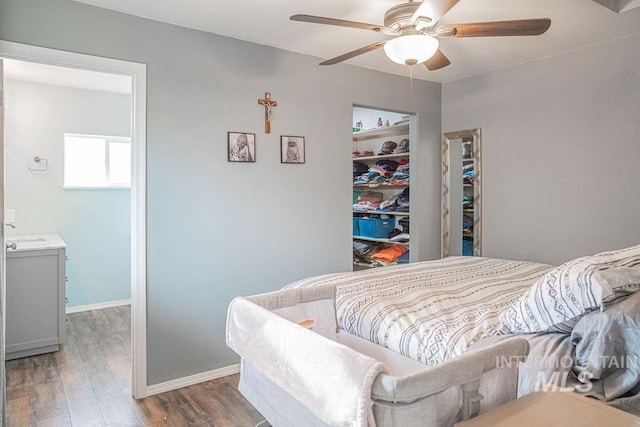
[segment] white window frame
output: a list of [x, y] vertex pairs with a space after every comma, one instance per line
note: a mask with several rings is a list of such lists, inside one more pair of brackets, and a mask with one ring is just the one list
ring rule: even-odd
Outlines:
[[64, 168], [66, 168], [66, 141], [68, 137], [87, 138], [101, 139], [105, 141], [105, 174], [106, 184], [98, 186], [66, 185], [65, 178], [65, 171], [63, 171], [63, 189], [131, 189], [131, 175], [130, 177], [129, 184], [115, 184], [110, 181], [110, 143], [114, 142], [119, 143], [128, 143], [131, 151], [131, 138], [127, 137], [106, 135], [87, 134], [75, 133], [64, 133], [64, 155], [65, 161]]

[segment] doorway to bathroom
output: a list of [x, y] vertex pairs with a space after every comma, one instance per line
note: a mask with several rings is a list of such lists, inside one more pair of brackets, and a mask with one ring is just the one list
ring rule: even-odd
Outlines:
[[[135, 398], [146, 395], [145, 312], [145, 202], [144, 65], [4, 42], [0, 42], [0, 56], [5, 64], [5, 192], [5, 223], [9, 224], [8, 236], [58, 235], [66, 246], [66, 312], [67, 316], [84, 317], [110, 340], [96, 346], [96, 351], [120, 357], [115, 370], [130, 375], [131, 392]], [[127, 356], [118, 355], [118, 347], [125, 346]], [[121, 333], [109, 336], [115, 326]], [[123, 325], [129, 330], [122, 334]]]

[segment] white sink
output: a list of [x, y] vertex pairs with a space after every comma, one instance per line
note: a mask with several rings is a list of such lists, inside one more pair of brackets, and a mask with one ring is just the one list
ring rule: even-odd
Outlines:
[[6, 237], [6, 241], [8, 253], [17, 252], [39, 250], [63, 248], [67, 246], [58, 234], [34, 234], [30, 235], [24, 234], [26, 235], [15, 235]]
[[22, 238], [21, 237], [15, 238], [7, 237], [7, 242], [43, 242], [47, 240], [44, 238], [26, 238], [28, 237]]

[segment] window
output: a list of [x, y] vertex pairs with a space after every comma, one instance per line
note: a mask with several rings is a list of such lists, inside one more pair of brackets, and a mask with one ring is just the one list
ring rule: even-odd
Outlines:
[[131, 142], [129, 137], [100, 136], [75, 134], [64, 134], [64, 188], [130, 188], [131, 178]]

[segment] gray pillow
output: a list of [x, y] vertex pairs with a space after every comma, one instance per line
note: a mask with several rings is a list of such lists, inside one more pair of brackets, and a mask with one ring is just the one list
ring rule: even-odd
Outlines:
[[582, 377], [586, 394], [607, 401], [623, 396], [640, 384], [640, 292], [625, 300], [609, 307], [604, 311], [590, 313], [578, 321], [571, 335], [571, 341], [575, 348], [575, 361], [573, 369], [578, 378]]

